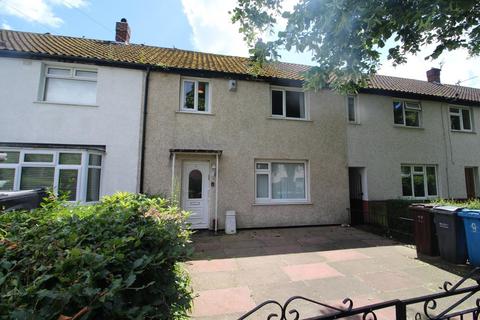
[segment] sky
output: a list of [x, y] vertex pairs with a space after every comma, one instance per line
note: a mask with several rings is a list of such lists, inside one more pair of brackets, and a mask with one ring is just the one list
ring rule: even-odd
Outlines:
[[[123, 18], [127, 19], [131, 29], [131, 42], [159, 46], [231, 55], [248, 56], [248, 48], [238, 31], [238, 26], [232, 24], [228, 13], [235, 5], [235, 0], [91, 0], [0, 0], [0, 28], [24, 31], [83, 37], [106, 40], [115, 40], [115, 22]], [[424, 58], [433, 48], [426, 48], [416, 56], [409, 56], [407, 63], [394, 68], [388, 60], [382, 58], [382, 66], [378, 72], [380, 74], [417, 79], [426, 80], [425, 72], [432, 67], [442, 67], [441, 79], [443, 83], [454, 84], [461, 80], [461, 85], [480, 88], [480, 57], [469, 58], [467, 51], [456, 51], [445, 53], [436, 61], [425, 61]], [[281, 51], [281, 61], [312, 65], [311, 56], [307, 53]], [[297, 0], [286, 0], [285, 8], [291, 8]], [[280, 22], [280, 29], [284, 22]]]

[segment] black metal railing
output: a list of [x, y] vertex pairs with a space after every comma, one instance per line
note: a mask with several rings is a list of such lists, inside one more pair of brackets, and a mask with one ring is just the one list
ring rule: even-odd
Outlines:
[[[408, 299], [401, 300], [397, 299], [359, 307], [354, 307], [354, 301], [348, 298], [344, 299], [341, 306], [333, 306], [307, 298], [299, 296], [295, 296], [290, 298], [283, 304], [273, 300], [267, 300], [239, 318], [239, 320], [250, 319], [259, 319], [258, 314], [270, 307], [274, 308], [278, 311], [269, 311], [265, 318], [267, 320], [297, 320], [301, 319], [310, 320], [330, 320], [350, 317], [366, 320], [375, 320], [379, 319], [378, 314], [380, 311], [391, 308], [395, 309], [394, 319], [399, 320], [405, 320], [409, 318], [420, 320], [465, 319], [468, 315], [470, 319], [478, 320], [480, 312], [480, 297], [477, 297], [480, 290], [480, 268], [476, 268], [454, 285], [449, 282], [445, 282], [443, 286], [443, 291], [435, 294]], [[293, 306], [298, 301], [306, 302], [325, 309], [321, 314], [311, 317], [301, 317], [301, 312]], [[417, 304], [422, 304], [422, 311], [415, 311], [412, 317], [407, 317], [407, 311], [409, 307]], [[448, 305], [440, 308], [439, 300], [456, 298], [454, 302], [448, 301]], [[464, 287], [465, 282], [469, 279], [476, 280], [476, 285]], [[469, 306], [463, 305], [467, 302], [471, 303]]]

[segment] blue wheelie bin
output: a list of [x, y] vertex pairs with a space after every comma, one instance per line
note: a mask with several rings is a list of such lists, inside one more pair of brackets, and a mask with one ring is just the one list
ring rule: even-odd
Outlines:
[[473, 266], [480, 267], [480, 210], [464, 209], [457, 214], [462, 218], [465, 229], [466, 236], [469, 261]]

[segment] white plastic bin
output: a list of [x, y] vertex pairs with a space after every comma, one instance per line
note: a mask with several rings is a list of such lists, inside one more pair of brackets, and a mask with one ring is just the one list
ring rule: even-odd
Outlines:
[[233, 210], [229, 210], [227, 211], [226, 212], [225, 229], [225, 233], [228, 234], [235, 234], [236, 232], [236, 212]]

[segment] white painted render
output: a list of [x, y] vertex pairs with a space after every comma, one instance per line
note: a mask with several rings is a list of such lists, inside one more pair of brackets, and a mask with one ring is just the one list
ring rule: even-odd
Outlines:
[[480, 109], [472, 106], [473, 116], [473, 132], [455, 132], [450, 130], [450, 120], [448, 109], [451, 104], [424, 100], [420, 101], [422, 109], [422, 123], [421, 128], [402, 127], [394, 125], [392, 104], [395, 97], [382, 96], [369, 94], [360, 94], [357, 98], [357, 108], [358, 124], [349, 124], [347, 128], [348, 154], [348, 162], [350, 167], [365, 167], [367, 192], [364, 192], [364, 200], [375, 200], [398, 199], [402, 197], [401, 172], [401, 164], [432, 164], [437, 165], [437, 183], [441, 197], [466, 198], [465, 167], [480, 167], [480, 139], [478, 132], [480, 125]]
[[[105, 145], [106, 151], [104, 158], [101, 186], [101, 195], [111, 194], [117, 191], [137, 192], [139, 184], [139, 167], [144, 73], [138, 70], [89, 65], [68, 64], [52, 61], [44, 61], [10, 58], [0, 58], [0, 142]], [[42, 83], [42, 65], [52, 65], [79, 66], [97, 69], [97, 106], [81, 106], [38, 102]]]

